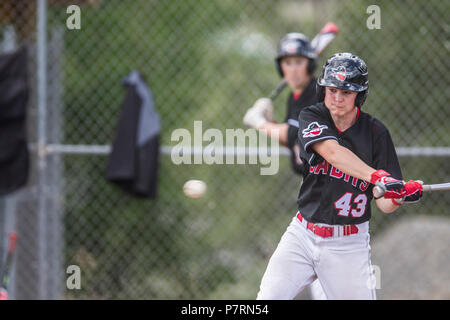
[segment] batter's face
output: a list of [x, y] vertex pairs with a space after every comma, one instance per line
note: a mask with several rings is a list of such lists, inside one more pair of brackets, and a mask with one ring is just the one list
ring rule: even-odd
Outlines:
[[311, 79], [311, 76], [307, 73], [308, 61], [307, 57], [297, 56], [288, 56], [281, 59], [280, 65], [283, 72], [284, 78], [293, 91], [299, 90], [303, 90], [307, 86]]
[[355, 101], [358, 93], [352, 91], [344, 90], [332, 87], [325, 87], [325, 95], [324, 102], [326, 106], [329, 110], [333, 118], [344, 118], [347, 116], [353, 116], [356, 110]]

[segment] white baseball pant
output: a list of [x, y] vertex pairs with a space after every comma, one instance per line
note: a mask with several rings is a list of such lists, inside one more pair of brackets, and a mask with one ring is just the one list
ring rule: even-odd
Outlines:
[[327, 299], [347, 299], [370, 300], [376, 299], [373, 270], [370, 259], [370, 247], [369, 222], [356, 225], [359, 233], [344, 236], [344, 226], [333, 226], [322, 224], [318, 225], [333, 228], [333, 236], [325, 238], [315, 234], [310, 230], [306, 228], [306, 220], [294, 217], [280, 241], [269, 262], [261, 282], [260, 289], [257, 296], [257, 300], [273, 300], [278, 299], [283, 300], [294, 299], [307, 285], [310, 285], [317, 277]]

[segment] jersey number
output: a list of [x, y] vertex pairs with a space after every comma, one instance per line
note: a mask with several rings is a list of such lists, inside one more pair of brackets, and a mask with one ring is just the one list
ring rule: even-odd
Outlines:
[[[349, 212], [354, 218], [361, 217], [365, 213], [367, 201], [367, 196], [363, 193], [357, 195], [352, 202], [353, 193], [347, 192], [334, 203], [335, 208], [339, 210], [338, 215], [344, 216], [348, 216]], [[352, 204], [356, 204], [356, 208], [352, 208]]]

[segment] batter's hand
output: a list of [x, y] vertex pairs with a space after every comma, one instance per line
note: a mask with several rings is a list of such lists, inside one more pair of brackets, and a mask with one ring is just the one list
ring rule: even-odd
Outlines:
[[[371, 183], [383, 189], [384, 191], [384, 198], [396, 199], [400, 199], [411, 194], [406, 191], [406, 185], [403, 181], [392, 178], [389, 173], [383, 170], [378, 170], [371, 175]], [[410, 191], [412, 191], [411, 185], [409, 185]]]
[[268, 98], [261, 98], [256, 101], [252, 107], [248, 109], [243, 119], [244, 125], [257, 129], [261, 128], [265, 123], [269, 122], [273, 122], [273, 108], [274, 108], [272, 100]]
[[395, 204], [400, 205], [407, 203], [415, 203], [419, 202], [422, 197], [423, 193], [423, 181], [418, 180], [414, 181], [411, 180], [405, 183], [405, 189], [408, 184], [408, 189], [412, 192], [408, 195], [400, 199], [392, 199], [392, 200]]

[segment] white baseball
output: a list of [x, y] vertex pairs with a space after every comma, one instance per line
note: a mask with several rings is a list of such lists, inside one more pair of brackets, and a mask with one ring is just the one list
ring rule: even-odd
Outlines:
[[194, 198], [198, 198], [202, 197], [205, 193], [207, 188], [206, 183], [200, 180], [189, 180], [184, 184], [183, 189], [184, 192], [187, 197]]

